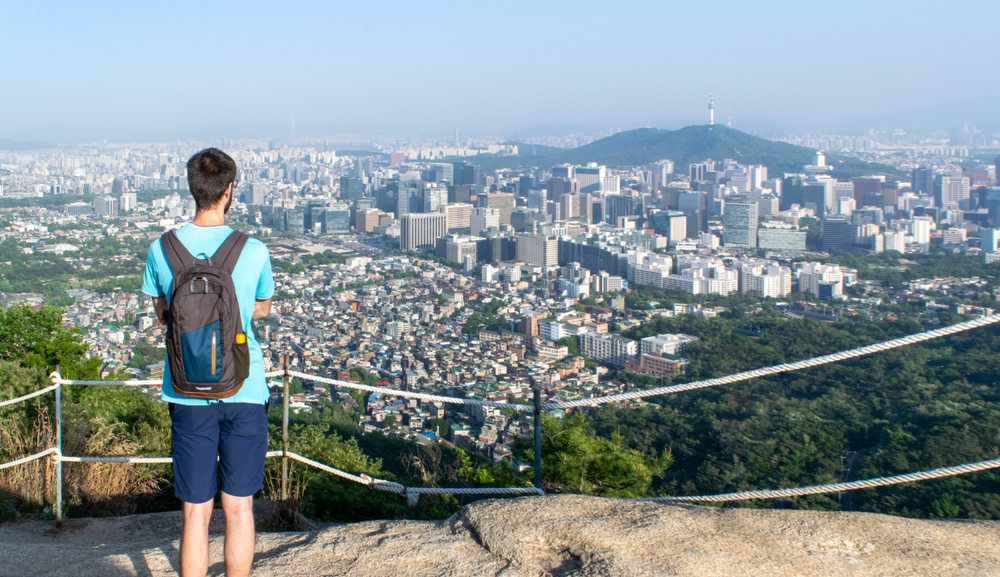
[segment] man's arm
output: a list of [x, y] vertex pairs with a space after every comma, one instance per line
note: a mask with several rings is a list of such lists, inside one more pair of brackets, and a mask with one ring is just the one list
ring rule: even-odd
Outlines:
[[167, 300], [165, 296], [159, 296], [157, 297], [153, 297], [153, 302], [157, 318], [161, 324], [166, 324], [167, 306]]
[[256, 299], [253, 315], [253, 319], [258, 319], [266, 317], [270, 313], [272, 304], [272, 298], [266, 299]]

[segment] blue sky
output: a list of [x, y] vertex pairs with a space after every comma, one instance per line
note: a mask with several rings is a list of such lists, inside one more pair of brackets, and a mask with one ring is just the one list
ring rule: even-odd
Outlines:
[[731, 108], [735, 124], [795, 129], [845, 118], [876, 115], [975, 98], [1000, 96], [1000, 63], [994, 37], [1000, 21], [1000, 2], [710, 2], [306, 2], [12, 2], [0, 2], [0, 50], [4, 88], [0, 93], [0, 137], [57, 141], [269, 136], [286, 138], [294, 115], [299, 136], [357, 132], [406, 133], [518, 133], [537, 127], [577, 124], [605, 129], [704, 122], [709, 90], [714, 88], [719, 122]]

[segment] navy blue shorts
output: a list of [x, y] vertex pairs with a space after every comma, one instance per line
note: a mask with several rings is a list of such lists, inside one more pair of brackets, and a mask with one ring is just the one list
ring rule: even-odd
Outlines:
[[176, 498], [188, 503], [202, 503], [213, 500], [218, 491], [217, 472], [221, 469], [221, 489], [228, 495], [238, 497], [252, 496], [262, 488], [266, 454], [268, 447], [268, 424], [265, 406], [257, 404], [214, 402], [205, 406], [169, 405], [172, 423], [171, 438]]

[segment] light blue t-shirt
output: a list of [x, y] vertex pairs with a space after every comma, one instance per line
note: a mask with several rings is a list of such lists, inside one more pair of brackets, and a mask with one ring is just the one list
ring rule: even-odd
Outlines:
[[[248, 377], [236, 394], [220, 401], [230, 403], [242, 403], [265, 404], [269, 396], [264, 375], [262, 350], [251, 329], [252, 317], [256, 299], [266, 300], [272, 297], [275, 288], [267, 245], [251, 237], [246, 244], [234, 269], [232, 276], [244, 328], [249, 346], [251, 364]], [[194, 257], [203, 258], [214, 254], [233, 230], [228, 226], [204, 227], [190, 224], [175, 230], [177, 237]], [[149, 248], [142, 287], [144, 293], [153, 297], [166, 296], [169, 304], [173, 276], [160, 242], [158, 238]], [[193, 398], [179, 395], [172, 388], [169, 361], [165, 365], [161, 397], [165, 401], [184, 405], [201, 406], [217, 401]]]

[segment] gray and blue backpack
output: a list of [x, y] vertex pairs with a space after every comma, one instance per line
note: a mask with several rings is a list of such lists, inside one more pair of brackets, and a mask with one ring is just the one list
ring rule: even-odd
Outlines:
[[171, 230], [161, 236], [161, 244], [173, 275], [167, 319], [166, 344], [173, 389], [179, 395], [204, 399], [221, 399], [235, 395], [249, 375], [250, 355], [232, 276], [233, 271], [249, 236], [234, 230], [212, 256], [199, 259], [194, 257]]

